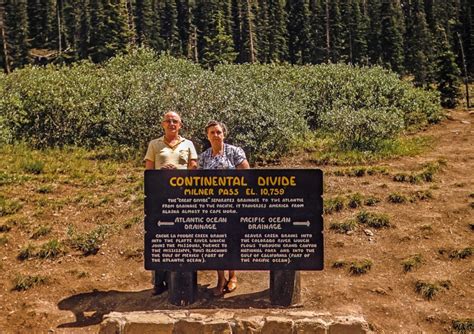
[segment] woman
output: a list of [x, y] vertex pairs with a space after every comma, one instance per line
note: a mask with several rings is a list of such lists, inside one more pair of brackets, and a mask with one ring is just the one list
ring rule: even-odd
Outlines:
[[[250, 167], [244, 151], [239, 147], [227, 144], [224, 143], [224, 139], [227, 135], [227, 129], [224, 123], [216, 121], [211, 121], [205, 126], [205, 131], [208, 139], [212, 146], [200, 155], [198, 164], [200, 169], [249, 169]], [[217, 286], [212, 290], [212, 294], [216, 297], [223, 296], [225, 293], [234, 291], [237, 287], [237, 278], [234, 270], [229, 270], [228, 281], [225, 277], [225, 273], [222, 269], [217, 271], [218, 277]]]

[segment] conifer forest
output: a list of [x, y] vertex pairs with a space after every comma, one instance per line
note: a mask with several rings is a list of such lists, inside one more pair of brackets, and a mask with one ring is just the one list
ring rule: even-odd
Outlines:
[[126, 53], [135, 46], [145, 46], [178, 58], [186, 58], [210, 68], [220, 63], [276, 63], [285, 62], [293, 64], [346, 63], [362, 65], [381, 65], [403, 75], [410, 75], [417, 86], [424, 86], [442, 80], [439, 76], [453, 75], [466, 80], [474, 74], [474, 44], [473, 19], [474, 1], [468, 0], [213, 0], [0, 0], [0, 15], [1, 41], [0, 64], [6, 73], [28, 64], [69, 63], [84, 59], [100, 63], [119, 53]]

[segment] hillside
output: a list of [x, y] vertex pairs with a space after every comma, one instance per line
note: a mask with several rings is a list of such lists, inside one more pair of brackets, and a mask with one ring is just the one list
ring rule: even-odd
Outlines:
[[[321, 272], [302, 272], [303, 309], [340, 314], [356, 314], [364, 316], [376, 332], [383, 333], [451, 333], [463, 328], [473, 331], [472, 301], [474, 297], [473, 249], [474, 245], [474, 178], [474, 132], [472, 115], [464, 111], [450, 111], [449, 118], [419, 134], [430, 139], [431, 147], [419, 155], [385, 160], [374, 165], [360, 166], [322, 166], [311, 163], [311, 153], [288, 157], [278, 165], [264, 168], [321, 168], [325, 174], [325, 197], [327, 213], [325, 217], [325, 270]], [[118, 162], [110, 159], [110, 152], [86, 151], [81, 149], [29, 151], [21, 145], [0, 148], [0, 329], [1, 333], [34, 332], [77, 333], [96, 332], [103, 315], [112, 311], [137, 311], [177, 308], [166, 303], [166, 295], [151, 296], [150, 273], [143, 269], [143, 171], [140, 161]], [[215, 272], [199, 272], [200, 295], [198, 302], [191, 307], [200, 309], [231, 308], [235, 310], [252, 308], [263, 314], [270, 310], [267, 272], [239, 272], [239, 289], [221, 299], [211, 299], [205, 289], [215, 281]], [[366, 226], [368, 220], [346, 224], [362, 211], [387, 215], [386, 227]], [[368, 268], [367, 273], [354, 274]], [[359, 264], [367, 259], [365, 268]]]

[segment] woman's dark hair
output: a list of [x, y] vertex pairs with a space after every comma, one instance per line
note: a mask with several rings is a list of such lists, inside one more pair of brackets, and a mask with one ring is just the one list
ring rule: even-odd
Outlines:
[[205, 127], [205, 133], [207, 136], [208, 130], [209, 128], [215, 126], [220, 126], [222, 129], [225, 137], [227, 137], [228, 132], [227, 128], [225, 124], [221, 122], [213, 120], [210, 120]]

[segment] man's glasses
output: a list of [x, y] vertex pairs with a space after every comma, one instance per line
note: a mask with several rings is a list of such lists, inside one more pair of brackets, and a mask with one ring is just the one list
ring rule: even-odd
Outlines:
[[179, 120], [171, 119], [166, 119], [163, 121], [169, 124], [179, 124], [180, 122]]

